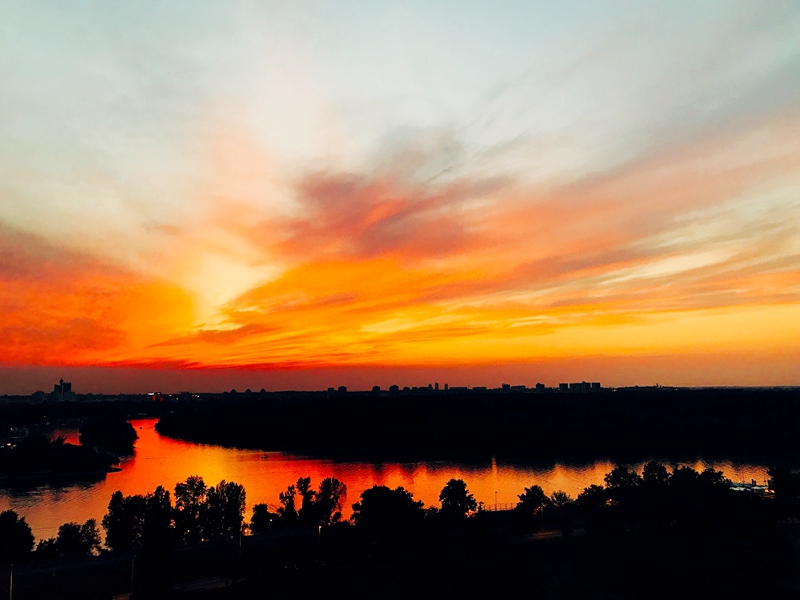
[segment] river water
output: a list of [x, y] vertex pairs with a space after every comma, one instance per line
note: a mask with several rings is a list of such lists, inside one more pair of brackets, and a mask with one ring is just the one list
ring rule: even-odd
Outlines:
[[[351, 515], [350, 505], [358, 500], [361, 492], [374, 485], [403, 486], [427, 505], [439, 506], [438, 494], [450, 478], [462, 478], [477, 500], [492, 508], [514, 502], [525, 487], [538, 484], [547, 494], [561, 489], [574, 497], [590, 484], [603, 484], [603, 476], [617, 465], [604, 459], [580, 465], [559, 463], [544, 465], [505, 464], [492, 460], [482, 464], [465, 464], [449, 462], [384, 463], [336, 461], [292, 455], [286, 453], [243, 450], [185, 442], [161, 436], [154, 429], [156, 419], [131, 420], [139, 435], [134, 456], [122, 460], [120, 472], [110, 473], [99, 481], [62, 484], [31, 485], [0, 489], [0, 511], [10, 509], [25, 517], [37, 539], [56, 536], [58, 526], [68, 521], [82, 522], [93, 517], [100, 523], [112, 493], [119, 489], [126, 495], [150, 493], [160, 484], [173, 491], [175, 484], [192, 475], [201, 475], [208, 485], [215, 485], [222, 479], [243, 484], [247, 495], [247, 520], [255, 503], [268, 503], [274, 510], [279, 494], [300, 477], [311, 477], [313, 487], [326, 477], [335, 477], [346, 484], [348, 489], [345, 516]], [[698, 461], [687, 464], [699, 470], [711, 466], [735, 481], [756, 479], [761, 484], [767, 479], [766, 467], [761, 465]], [[69, 442], [78, 444], [76, 431], [61, 431]], [[640, 465], [628, 465], [640, 469]]]

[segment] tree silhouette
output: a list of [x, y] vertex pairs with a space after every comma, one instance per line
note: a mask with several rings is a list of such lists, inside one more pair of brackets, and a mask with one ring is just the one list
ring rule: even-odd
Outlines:
[[550, 504], [555, 508], [562, 508], [568, 506], [572, 504], [573, 500], [568, 494], [562, 491], [555, 491], [551, 496], [549, 500]]
[[301, 505], [298, 514], [298, 521], [302, 523], [312, 523], [316, 521], [314, 507], [316, 495], [316, 491], [311, 488], [311, 477], [301, 478], [296, 481], [296, 489], [301, 498]]
[[203, 523], [202, 516], [203, 506], [206, 500], [207, 488], [201, 476], [189, 476], [186, 481], [175, 485], [175, 521], [179, 537], [185, 544], [192, 545], [200, 543], [203, 538]]
[[607, 499], [606, 489], [601, 486], [593, 484], [584, 489], [577, 497], [576, 502], [581, 506], [582, 510], [594, 510], [603, 508], [606, 505]]
[[523, 494], [517, 495], [520, 501], [515, 508], [515, 512], [518, 524], [524, 532], [535, 531], [543, 521], [544, 517], [543, 511], [545, 506], [551, 502], [540, 486], [534, 485], [528, 488], [525, 488]]
[[525, 489], [523, 494], [518, 495], [519, 501], [517, 508], [520, 512], [531, 514], [537, 513], [549, 503], [549, 499], [539, 485], [534, 485]]
[[236, 538], [241, 533], [246, 501], [246, 494], [243, 486], [233, 482], [227, 482], [223, 480], [215, 486], [208, 488], [204, 508], [202, 512], [202, 519], [203, 537], [207, 540], [228, 540]]
[[347, 496], [347, 489], [346, 485], [335, 478], [330, 477], [322, 480], [316, 496], [315, 507], [316, 517], [320, 524], [329, 525], [340, 521], [342, 517], [341, 511]]
[[298, 516], [295, 501], [297, 491], [294, 485], [290, 485], [285, 492], [279, 493], [279, 500], [281, 505], [277, 510], [279, 516], [282, 523], [286, 525], [292, 525], [297, 522]]
[[642, 477], [642, 481], [645, 485], [662, 487], [667, 485], [670, 479], [670, 475], [666, 467], [662, 464], [655, 461], [650, 461], [644, 465]]
[[464, 517], [470, 512], [476, 510], [477, 504], [472, 494], [468, 491], [466, 483], [463, 480], [454, 478], [449, 480], [441, 491], [439, 497], [442, 506], [441, 510], [444, 515], [459, 517]]
[[101, 521], [102, 526], [106, 533], [105, 545], [113, 551], [129, 551], [140, 545], [145, 511], [145, 497], [138, 495], [124, 497], [121, 491], [116, 491], [112, 494], [108, 507], [108, 511]]
[[250, 524], [250, 530], [252, 534], [259, 535], [267, 532], [278, 519], [278, 515], [270, 512], [266, 504], [260, 503], [262, 504], [256, 504], [253, 508], [253, 515]]
[[605, 475], [604, 480], [606, 484], [607, 488], [614, 489], [628, 488], [637, 486], [641, 484], [642, 478], [635, 472], [623, 466], [618, 466], [609, 473]]
[[360, 501], [353, 504], [353, 519], [356, 526], [370, 539], [395, 539], [412, 535], [417, 532], [424, 519], [423, 502], [413, 500], [413, 495], [402, 487], [391, 489], [385, 486], [375, 486], [362, 492]]
[[142, 546], [146, 548], [156, 548], [163, 549], [168, 548], [172, 545], [176, 532], [173, 526], [174, 509], [170, 499], [170, 492], [159, 485], [152, 494], [148, 494], [145, 498], [144, 515], [142, 526]]
[[[311, 479], [302, 477], [297, 480], [296, 484], [288, 487], [286, 491], [279, 494], [281, 506], [276, 510], [281, 522], [289, 525], [297, 523], [328, 525], [342, 519], [341, 511], [346, 495], [347, 489], [345, 484], [334, 478], [326, 478], [321, 482], [319, 492], [311, 487]], [[296, 506], [298, 493], [301, 499], [299, 511]]]
[[174, 510], [171, 504], [169, 491], [165, 490], [162, 486], [158, 486], [154, 492], [146, 495], [123, 496], [121, 491], [114, 492], [110, 500], [107, 513], [102, 520], [102, 526], [106, 532], [105, 545], [113, 551], [127, 552], [140, 547], [151, 548], [169, 548], [172, 544], [175, 532], [173, 525]]
[[57, 537], [45, 540], [41, 540], [37, 546], [36, 553], [44, 558], [50, 558], [58, 556], [65, 557], [74, 557], [91, 555], [100, 550], [101, 538], [100, 532], [94, 519], [89, 519], [83, 524], [72, 522], [62, 524], [59, 528]]
[[12, 563], [17, 562], [29, 556], [34, 546], [34, 537], [31, 530], [24, 517], [19, 518], [15, 511], [10, 510], [0, 513], [0, 564]]
[[575, 519], [574, 508], [574, 500], [566, 493], [562, 491], [555, 491], [549, 499], [554, 511], [554, 518], [564, 536], [572, 534]]

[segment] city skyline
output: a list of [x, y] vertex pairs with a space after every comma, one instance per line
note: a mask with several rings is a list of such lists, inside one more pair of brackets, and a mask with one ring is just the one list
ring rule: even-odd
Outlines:
[[619, 3], [341, 3], [143, 3], [135, 5], [9, 2], [0, 7], [0, 201], [0, 393], [28, 393], [61, 378], [104, 392], [197, 389], [318, 389], [446, 381], [457, 386], [592, 380], [611, 385], [798, 385], [800, 380], [800, 13], [795, 3], [704, 2], [643, 5]]

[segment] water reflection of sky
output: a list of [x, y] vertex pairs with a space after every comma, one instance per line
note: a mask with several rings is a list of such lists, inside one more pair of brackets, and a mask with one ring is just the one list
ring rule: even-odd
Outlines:
[[[557, 463], [534, 465], [506, 464], [492, 460], [481, 463], [464, 464], [442, 461], [403, 463], [344, 462], [289, 455], [283, 453], [233, 449], [185, 442], [160, 436], [154, 431], [155, 419], [133, 421], [139, 435], [135, 454], [121, 462], [122, 472], [111, 473], [99, 481], [57, 485], [21, 486], [0, 489], [0, 510], [11, 508], [27, 518], [37, 539], [55, 535], [60, 524], [70, 521], [82, 522], [89, 518], [103, 519], [111, 493], [120, 489], [125, 495], [149, 493], [160, 484], [173, 491], [174, 484], [191, 475], [201, 475], [210, 486], [223, 479], [244, 485], [247, 492], [248, 518], [253, 504], [265, 502], [274, 507], [278, 501], [278, 494], [300, 477], [312, 477], [312, 485], [327, 477], [336, 477], [348, 486], [348, 496], [345, 515], [349, 517], [351, 504], [358, 500], [361, 491], [374, 485], [403, 486], [427, 505], [438, 505], [438, 494], [449, 478], [463, 478], [477, 500], [493, 506], [495, 500], [502, 504], [514, 502], [525, 487], [538, 483], [546, 493], [562, 490], [574, 496], [590, 484], [602, 484], [603, 478], [616, 464], [606, 460], [581, 465]], [[733, 464], [729, 462], [696, 462], [689, 465], [700, 470], [710, 465], [735, 481], [755, 479], [762, 483], [766, 477], [766, 468], [762, 466]], [[641, 464], [631, 466], [641, 469]]]

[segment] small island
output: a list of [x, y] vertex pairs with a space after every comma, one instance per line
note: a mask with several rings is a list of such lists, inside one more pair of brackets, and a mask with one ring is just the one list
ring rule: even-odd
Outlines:
[[132, 454], [138, 435], [134, 428], [124, 417], [105, 415], [91, 418], [84, 423], [80, 429], [80, 441], [82, 446], [93, 447], [99, 450], [121, 454]]
[[42, 433], [32, 433], [15, 445], [8, 445], [0, 448], [0, 479], [6, 480], [31, 479], [48, 479], [62, 477], [77, 477], [102, 475], [115, 470], [114, 465], [118, 464], [119, 458], [113, 454], [88, 447], [66, 443], [62, 437], [50, 440]]

